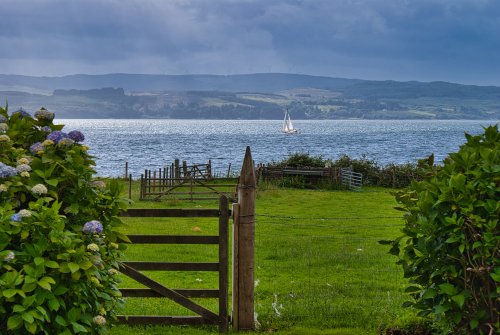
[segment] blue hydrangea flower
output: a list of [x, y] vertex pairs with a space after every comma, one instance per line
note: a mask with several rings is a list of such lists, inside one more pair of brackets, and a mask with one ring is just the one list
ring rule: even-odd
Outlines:
[[22, 216], [18, 213], [14, 213], [16, 214], [11, 215], [10, 220], [11, 221], [17, 222], [21, 222], [22, 220]]
[[85, 137], [84, 136], [81, 132], [77, 130], [73, 130], [68, 133], [68, 137], [75, 141], [76, 142], [80, 142], [84, 141]]
[[53, 131], [52, 130], [49, 126], [43, 126], [41, 129], [41, 131], [49, 133]]
[[21, 108], [22, 109], [20, 109], [12, 114], [13, 116], [16, 115], [21, 115], [19, 116], [20, 118], [31, 117], [31, 115], [27, 112], [25, 111]]
[[30, 152], [35, 155], [41, 151], [43, 151], [45, 149], [42, 143], [41, 142], [37, 142], [30, 146]]
[[53, 132], [49, 134], [46, 138], [46, 139], [51, 140], [56, 144], [58, 144], [61, 139], [69, 137], [68, 136], [67, 134], [61, 131], [53, 131]]
[[91, 220], [93, 221], [86, 222], [83, 227], [82, 230], [84, 233], [89, 234], [98, 234], [102, 233], [103, 229], [103, 228], [102, 224], [99, 221], [95, 220]]
[[0, 123], [6, 123], [8, 121], [7, 117], [1, 114], [0, 115]]
[[5, 178], [13, 176], [17, 174], [18, 172], [16, 169], [16, 168], [9, 166], [1, 162], [0, 163], [0, 178]]

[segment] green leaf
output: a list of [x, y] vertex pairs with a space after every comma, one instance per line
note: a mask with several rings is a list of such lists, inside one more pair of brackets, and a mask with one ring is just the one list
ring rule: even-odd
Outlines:
[[431, 299], [435, 297], [436, 297], [437, 293], [435, 289], [431, 288], [430, 288], [426, 290], [425, 291], [423, 295], [422, 294], [422, 299]]
[[34, 321], [33, 315], [29, 312], [25, 312], [27, 313], [23, 313], [22, 316], [23, 320], [28, 323], [33, 323]]
[[34, 334], [36, 333], [37, 328], [37, 324], [35, 323], [26, 323], [24, 324], [26, 329], [26, 331], [27, 329], [29, 333]]
[[73, 273], [79, 270], [80, 268], [80, 266], [76, 263], [72, 262], [69, 262], [68, 265], [69, 270], [70, 268], [71, 273]]
[[14, 305], [13, 310], [14, 313], [24, 312], [27, 309], [24, 306], [20, 305]]
[[6, 289], [5, 291], [4, 289], [2, 293], [4, 297], [9, 298], [10, 298], [16, 295], [17, 291], [16, 289]]
[[59, 181], [58, 179], [46, 179], [45, 182], [49, 185], [55, 187], [58, 185]]
[[45, 276], [38, 281], [38, 285], [43, 288], [50, 291], [51, 289], [51, 284], [55, 284], [56, 283], [54, 279], [50, 277], [46, 276]]
[[494, 269], [494, 272], [490, 273], [490, 275], [495, 282], [500, 282], [500, 267], [498, 267]]
[[88, 333], [88, 331], [85, 327], [80, 324], [76, 322], [72, 322], [71, 324], [75, 333], [79, 333], [80, 332], [84, 333]]
[[455, 295], [457, 292], [455, 286], [449, 283], [445, 283], [440, 285], [439, 284], [440, 291], [445, 294], [451, 296]]
[[465, 300], [465, 299], [464, 295], [459, 294], [451, 297], [452, 300], [457, 303], [457, 304], [460, 308], [464, 308], [463, 307]]
[[417, 286], [410, 286], [405, 289], [406, 294], [407, 293], [412, 293], [421, 291], [421, 288]]
[[59, 268], [59, 264], [55, 261], [46, 261], [45, 264], [46, 267], [51, 268]]
[[51, 299], [47, 301], [49, 302], [48, 303], [49, 307], [52, 311], [58, 311], [60, 306], [60, 304], [58, 300], [56, 299]]
[[39, 266], [40, 265], [44, 263], [45, 261], [43, 257], [35, 257], [34, 260], [35, 265]]
[[68, 326], [67, 325], [67, 323], [65, 319], [59, 315], [57, 317], [56, 315], [55, 322], [58, 324], [64, 327]]
[[7, 329], [10, 330], [15, 330], [19, 328], [20, 328], [23, 323], [23, 320], [21, 315], [17, 314], [16, 315], [9, 317], [8, 321], [7, 322]]

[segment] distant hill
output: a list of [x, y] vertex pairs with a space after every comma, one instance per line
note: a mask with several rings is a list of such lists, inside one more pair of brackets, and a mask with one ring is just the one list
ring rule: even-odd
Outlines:
[[500, 87], [464, 85], [444, 82], [414, 82], [374, 81], [293, 74], [268, 73], [264, 74], [230, 75], [157, 75], [135, 74], [79, 75], [57, 77], [35, 77], [15, 75], [0, 75], [0, 101], [7, 101], [11, 109], [23, 108], [31, 112], [42, 106], [54, 111], [59, 118], [189, 118], [212, 119], [282, 119], [284, 109], [289, 109], [295, 119], [500, 119]]

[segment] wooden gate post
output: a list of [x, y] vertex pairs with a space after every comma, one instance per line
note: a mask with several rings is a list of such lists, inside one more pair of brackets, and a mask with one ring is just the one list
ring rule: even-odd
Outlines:
[[238, 203], [233, 205], [234, 224], [233, 235], [233, 313], [233, 330], [237, 331], [244, 330], [253, 330], [255, 325], [254, 318], [254, 256], [255, 234], [255, 200], [256, 184], [254, 164], [251, 156], [250, 147], [247, 146], [238, 184]]

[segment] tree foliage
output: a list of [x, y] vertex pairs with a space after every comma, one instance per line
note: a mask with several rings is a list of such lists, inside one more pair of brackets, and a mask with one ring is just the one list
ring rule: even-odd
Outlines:
[[434, 315], [443, 327], [443, 333], [464, 334], [498, 334], [500, 330], [499, 308], [500, 256], [500, 239], [499, 230], [500, 208], [500, 135], [497, 125], [486, 128], [483, 134], [476, 136], [466, 135], [467, 142], [455, 153], [449, 155], [445, 160], [443, 166], [435, 167], [432, 155], [422, 166], [425, 176], [423, 181], [414, 181], [408, 190], [397, 192], [396, 198], [405, 214], [405, 224], [402, 236], [395, 240], [384, 242], [391, 245], [391, 253], [398, 256], [398, 260], [411, 284], [406, 290], [414, 299], [406, 305], [416, 307], [422, 315]]

